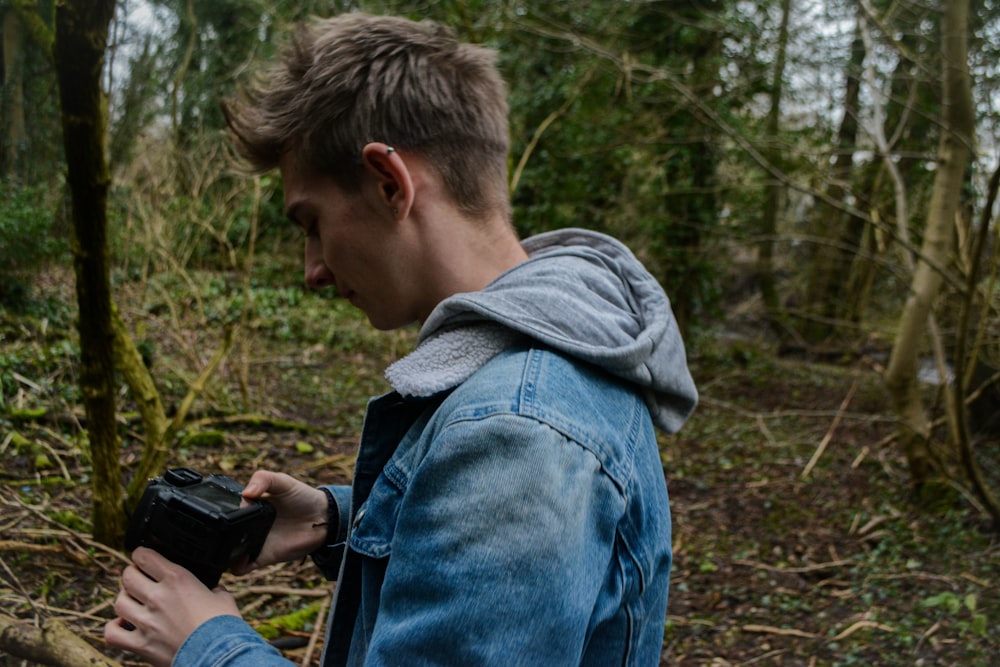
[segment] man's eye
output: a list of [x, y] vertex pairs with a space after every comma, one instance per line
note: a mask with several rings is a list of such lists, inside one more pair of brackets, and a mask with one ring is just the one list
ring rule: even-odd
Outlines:
[[303, 221], [302, 223], [296, 222], [293, 226], [296, 236], [300, 238], [311, 237], [316, 237], [318, 234], [318, 228], [315, 222]]

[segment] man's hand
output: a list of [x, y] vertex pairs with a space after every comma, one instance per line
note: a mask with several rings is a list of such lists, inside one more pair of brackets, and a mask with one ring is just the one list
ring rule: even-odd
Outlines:
[[211, 591], [186, 569], [171, 562], [156, 552], [145, 547], [138, 547], [132, 554], [133, 563], [125, 568], [122, 575], [122, 588], [114, 604], [116, 618], [106, 624], [104, 633], [107, 644], [135, 653], [155, 665], [169, 666], [181, 645], [196, 628], [209, 619], [222, 615], [240, 616], [235, 599], [221, 587]]
[[243, 496], [248, 499], [263, 499], [271, 503], [276, 509], [276, 518], [260, 553], [253, 562], [238, 564], [231, 569], [238, 574], [243, 574], [257, 568], [274, 563], [299, 560], [322, 546], [327, 534], [328, 500], [324, 492], [286, 474], [259, 470], [250, 479], [243, 491]]

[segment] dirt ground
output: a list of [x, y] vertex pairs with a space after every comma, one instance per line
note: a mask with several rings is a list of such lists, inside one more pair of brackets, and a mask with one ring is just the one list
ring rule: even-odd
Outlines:
[[[972, 497], [957, 486], [946, 488], [929, 508], [910, 495], [905, 462], [895, 443], [876, 361], [862, 356], [824, 362], [779, 356], [764, 342], [704, 334], [690, 353], [702, 397], [698, 411], [680, 435], [662, 437], [662, 458], [673, 506], [675, 563], [661, 665], [1000, 665], [1000, 543]], [[125, 556], [89, 539], [89, 466], [74, 383], [73, 347], [64, 329], [33, 319], [7, 317], [0, 343], [0, 367], [5, 401], [0, 413], [0, 609], [31, 625], [58, 618], [88, 643], [127, 665], [130, 658], [107, 649], [101, 640]], [[358, 322], [337, 311], [335, 323], [291, 322], [282, 296], [268, 313], [258, 303], [258, 320], [235, 349], [199, 405], [170, 462], [245, 481], [256, 467], [279, 468], [316, 484], [349, 481], [365, 397], [385, 388], [379, 370], [412, 344], [412, 332], [371, 337]], [[333, 588], [307, 563], [274, 566], [245, 578], [223, 577], [251, 623], [279, 640], [291, 661], [316, 665], [322, 641], [322, 618]], [[218, 343], [203, 319], [182, 328], [173, 303], [132, 314], [153, 351], [153, 371], [172, 400]], [[121, 422], [123, 467], [129, 474], [143, 442], [138, 421], [125, 411]], [[995, 468], [1000, 447], [986, 438], [978, 450]], [[0, 652], [0, 665], [31, 664]]]

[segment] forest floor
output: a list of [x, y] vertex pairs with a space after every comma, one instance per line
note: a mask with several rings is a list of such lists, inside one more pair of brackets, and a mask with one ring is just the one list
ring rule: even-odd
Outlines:
[[[672, 498], [675, 562], [661, 665], [996, 665], [1000, 657], [1000, 540], [973, 500], [958, 488], [946, 490], [931, 507], [913, 502], [904, 459], [895, 440], [876, 360], [849, 355], [832, 363], [779, 357], [765, 336], [732, 337], [706, 331], [690, 344], [691, 365], [701, 392], [701, 405], [682, 433], [661, 439], [662, 459]], [[130, 665], [129, 657], [104, 647], [102, 636], [125, 557], [89, 538], [90, 468], [78, 390], [71, 290], [56, 280], [35, 290], [50, 297], [19, 312], [0, 310], [0, 610], [34, 626], [54, 617], [110, 657]], [[381, 370], [413, 345], [413, 331], [378, 334], [344, 304], [273, 283], [253, 285], [253, 314], [238, 331], [235, 346], [198, 401], [168, 464], [228, 475], [244, 483], [257, 467], [280, 469], [313, 483], [348, 482], [366, 398], [386, 389]], [[223, 325], [239, 321], [246, 296], [231, 276], [199, 276], [187, 281], [165, 277], [116, 285], [116, 293], [168, 405], [174, 405], [221, 343]], [[279, 638], [288, 657], [298, 664], [317, 664], [324, 616], [332, 590], [307, 562], [272, 567], [243, 578], [223, 576], [249, 621], [268, 637]], [[122, 463], [127, 476], [134, 468], [143, 434], [122, 388]], [[999, 459], [997, 442], [983, 441], [979, 452], [995, 466]], [[30, 664], [0, 651], [0, 665]]]

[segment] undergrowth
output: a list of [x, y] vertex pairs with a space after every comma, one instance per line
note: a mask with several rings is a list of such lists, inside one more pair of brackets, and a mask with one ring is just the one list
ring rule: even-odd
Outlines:
[[[997, 536], [960, 489], [930, 510], [910, 496], [905, 462], [892, 439], [893, 428], [878, 372], [863, 360], [831, 366], [778, 357], [768, 348], [706, 335], [691, 347], [692, 368], [702, 396], [700, 407], [680, 434], [661, 438], [662, 461], [672, 498], [675, 559], [661, 665], [995, 665], [1000, 658]], [[238, 276], [215, 272], [116, 279], [116, 297], [168, 405], [177, 402], [232, 326], [237, 334], [233, 349], [199, 400], [169, 463], [246, 479], [258, 467], [278, 468], [313, 483], [348, 482], [366, 398], [387, 390], [383, 368], [413, 347], [415, 330], [379, 334], [345, 302], [299, 288], [300, 276], [274, 271], [269, 278], [245, 285]], [[31, 315], [0, 310], [0, 500], [4, 541], [0, 606], [28, 622], [60, 617], [98, 648], [123, 559], [89, 541], [89, 459], [77, 385], [73, 303], [67, 277]], [[246, 578], [225, 577], [251, 623], [270, 635], [299, 645], [282, 649], [295, 661], [305, 660], [303, 645], [323, 629], [314, 620], [331, 593], [308, 563], [272, 567]], [[144, 439], [125, 386], [119, 387], [121, 460], [127, 475]]]
[[1000, 640], [992, 630], [1000, 620], [999, 547], [992, 527], [962, 492], [951, 494], [951, 501], [929, 508], [910, 494], [904, 456], [896, 447], [880, 376], [866, 362], [828, 366], [758, 354], [732, 359], [721, 346], [693, 360], [703, 394], [702, 405], [680, 435], [664, 440], [663, 457], [674, 508], [676, 563], [665, 641], [664, 665], [994, 665], [1000, 657]]

